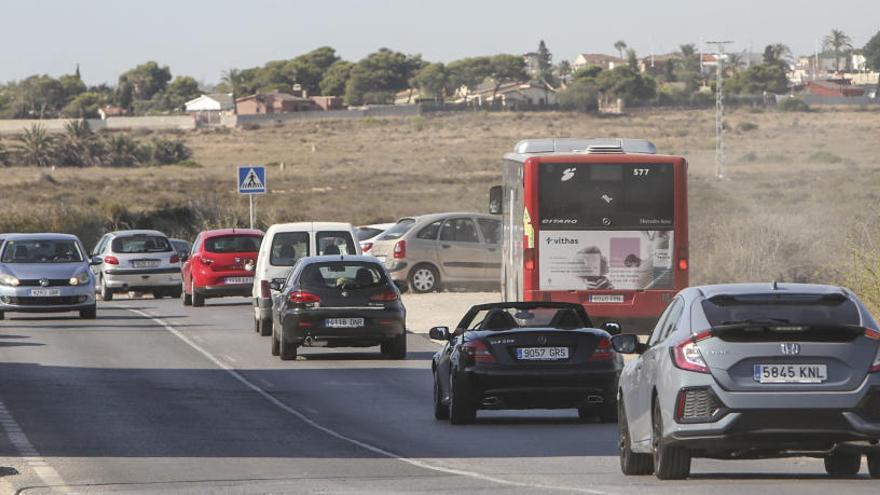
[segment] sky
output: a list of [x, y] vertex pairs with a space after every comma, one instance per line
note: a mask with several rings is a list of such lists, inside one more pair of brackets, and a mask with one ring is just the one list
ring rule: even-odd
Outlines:
[[818, 41], [834, 27], [852, 36], [855, 47], [862, 47], [880, 28], [880, 2], [856, 0], [825, 2], [777, 0], [699, 1], [671, 0], [630, 1], [554, 0], [325, 0], [321, 1], [241, 0], [194, 1], [190, 0], [2, 0], [0, 11], [0, 82], [21, 79], [33, 74], [72, 74], [78, 62], [86, 84], [116, 83], [119, 74], [149, 59], [170, 66], [173, 75], [189, 75], [206, 84], [217, 82], [223, 69], [255, 67], [271, 60], [292, 58], [319, 46], [332, 45], [343, 58], [355, 61], [383, 46], [429, 60], [446, 62], [464, 57], [500, 53], [520, 54], [535, 50], [542, 38], [557, 60], [574, 58], [578, 53], [615, 53], [613, 43], [622, 39], [641, 56], [675, 51], [680, 44], [722, 39], [736, 41], [729, 50], [761, 52], [766, 44], [783, 42], [797, 54], [811, 54]]

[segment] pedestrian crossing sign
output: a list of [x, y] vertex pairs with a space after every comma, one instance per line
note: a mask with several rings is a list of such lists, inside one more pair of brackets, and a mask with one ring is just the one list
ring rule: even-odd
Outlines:
[[265, 167], [257, 166], [247, 165], [238, 167], [238, 190], [239, 194], [265, 194], [267, 190]]

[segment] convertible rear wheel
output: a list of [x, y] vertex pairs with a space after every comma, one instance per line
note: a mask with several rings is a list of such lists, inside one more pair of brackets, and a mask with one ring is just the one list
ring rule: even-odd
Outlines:
[[273, 334], [271, 337], [271, 355], [274, 356], [279, 356], [280, 354], [280, 346], [278, 338]]
[[866, 454], [868, 469], [871, 477], [875, 479], [880, 479], [880, 452]]
[[653, 433], [652, 437], [654, 473], [658, 479], [665, 480], [685, 479], [689, 476], [691, 465], [691, 457], [689, 452], [683, 448], [671, 446], [664, 442], [662, 436], [663, 429], [662, 418], [659, 401], [655, 398], [652, 416]]
[[451, 424], [458, 425], [469, 424], [474, 422], [476, 417], [476, 408], [466, 395], [466, 391], [461, 389], [461, 385], [455, 385], [456, 380], [453, 377], [450, 382], [452, 386], [449, 403], [449, 415]]
[[860, 469], [861, 463], [861, 454], [853, 452], [835, 452], [823, 458], [826, 471], [831, 477], [851, 477], [857, 475]]
[[629, 433], [623, 402], [619, 400], [618, 405], [618, 412], [619, 421], [618, 436], [619, 454], [621, 470], [625, 475], [647, 475], [652, 473], [653, 469], [653, 460], [651, 455], [632, 452], [631, 439]]
[[434, 372], [434, 380], [433, 384], [434, 390], [434, 397], [433, 402], [435, 419], [440, 420], [445, 420], [449, 419], [449, 408], [442, 403], [442, 392], [441, 392], [436, 372]]

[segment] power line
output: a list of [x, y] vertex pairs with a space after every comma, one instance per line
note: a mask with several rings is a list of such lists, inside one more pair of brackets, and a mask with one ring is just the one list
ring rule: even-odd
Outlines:
[[723, 61], [725, 58], [725, 46], [734, 42], [732, 41], [707, 41], [706, 45], [714, 45], [716, 49], [716, 117], [715, 121], [716, 127], [716, 177], [720, 179], [724, 178], [725, 166], [725, 152], [724, 137], [725, 133], [724, 126], [724, 107], [723, 84]]

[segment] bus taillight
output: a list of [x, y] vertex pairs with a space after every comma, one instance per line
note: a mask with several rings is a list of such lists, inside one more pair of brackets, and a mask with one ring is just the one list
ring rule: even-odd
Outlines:
[[678, 265], [680, 270], [683, 271], [687, 271], [689, 266], [688, 260], [685, 258], [679, 260], [679, 264]]
[[524, 248], [524, 269], [527, 271], [535, 271], [535, 248]]

